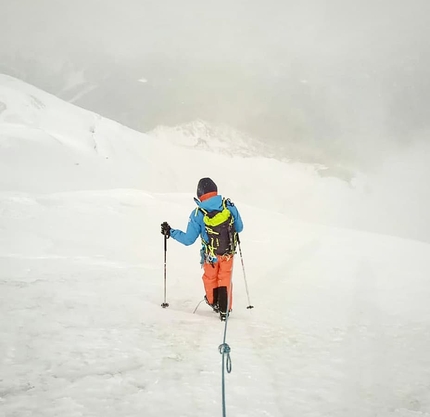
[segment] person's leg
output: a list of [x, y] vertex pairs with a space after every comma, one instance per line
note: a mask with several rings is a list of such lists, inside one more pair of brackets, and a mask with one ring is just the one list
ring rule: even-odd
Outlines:
[[214, 305], [217, 301], [214, 297], [217, 291], [218, 283], [218, 273], [219, 267], [218, 262], [211, 264], [206, 262], [203, 264], [204, 272], [202, 278], [205, 290], [207, 300], [209, 304]]
[[219, 257], [218, 260], [219, 267], [218, 276], [218, 296], [219, 308], [221, 312], [227, 312], [227, 296], [229, 308], [228, 309], [230, 312], [232, 308], [232, 282], [233, 260], [233, 256], [230, 257]]

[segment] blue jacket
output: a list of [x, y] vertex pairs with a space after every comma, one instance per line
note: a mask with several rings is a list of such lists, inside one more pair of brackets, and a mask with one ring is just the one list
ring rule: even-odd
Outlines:
[[[203, 221], [203, 214], [201, 210], [196, 209], [190, 214], [186, 232], [176, 229], [171, 229], [170, 234], [171, 237], [181, 243], [188, 246], [194, 243], [199, 235], [206, 242], [208, 242], [208, 238]], [[223, 196], [217, 195], [202, 202], [196, 199], [195, 200], [198, 206], [207, 211], [218, 210], [223, 210], [222, 197]], [[236, 206], [227, 204], [227, 206], [234, 218], [234, 223], [236, 232], [240, 233], [243, 229], [243, 223]]]

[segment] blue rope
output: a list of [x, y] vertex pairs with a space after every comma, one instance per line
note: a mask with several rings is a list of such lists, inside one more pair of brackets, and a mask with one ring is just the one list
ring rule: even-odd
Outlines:
[[[218, 347], [220, 354], [222, 354], [222, 405], [223, 417], [226, 417], [226, 412], [225, 389], [225, 369], [230, 374], [232, 370], [232, 364], [230, 355], [231, 347], [226, 343], [227, 327], [229, 315], [229, 312], [227, 312], [225, 324], [224, 329], [223, 343]], [[229, 297], [227, 297], [227, 306], [229, 306]]]

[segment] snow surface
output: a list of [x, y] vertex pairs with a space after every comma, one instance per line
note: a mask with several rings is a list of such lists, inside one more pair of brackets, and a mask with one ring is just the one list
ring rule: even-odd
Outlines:
[[[158, 226], [166, 219], [174, 227], [185, 228], [198, 178], [209, 175], [217, 182], [221, 192], [235, 201], [246, 224], [241, 240], [250, 300], [246, 293], [242, 267], [238, 256], [234, 272], [234, 304], [226, 339], [231, 348], [232, 372], [226, 376], [227, 416], [268, 416], [399, 417], [430, 416], [430, 244], [403, 237], [414, 237], [410, 229], [386, 226], [391, 235], [376, 233], [377, 224], [359, 213], [370, 184], [351, 185], [334, 178], [321, 178], [311, 166], [291, 164], [256, 156], [245, 158], [177, 145], [174, 138], [152, 138], [73, 106], [10, 77], [0, 76], [0, 415], [8, 417], [43, 416], [222, 416], [220, 346], [224, 327], [204, 303], [192, 314], [203, 295], [197, 245], [187, 248], [169, 239], [167, 255], [167, 309], [160, 308], [163, 301], [163, 241]], [[252, 302], [254, 310], [245, 309]]]

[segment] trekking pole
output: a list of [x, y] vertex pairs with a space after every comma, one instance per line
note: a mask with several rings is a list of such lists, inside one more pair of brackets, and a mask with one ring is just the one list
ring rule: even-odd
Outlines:
[[164, 238], [164, 302], [160, 305], [164, 308], [168, 307], [169, 305], [166, 301], [166, 280], [167, 264], [166, 259], [167, 261], [167, 236], [165, 233]]
[[237, 234], [237, 242], [238, 244], [241, 261], [243, 272], [245, 284], [246, 291], [249, 305], [248, 304], [247, 309], [250, 309], [255, 308], [253, 307], [255, 306], [251, 305], [248, 287], [246, 277], [245, 269], [244, 264], [243, 257], [240, 244], [239, 234]]

